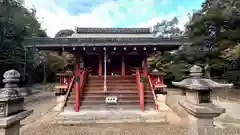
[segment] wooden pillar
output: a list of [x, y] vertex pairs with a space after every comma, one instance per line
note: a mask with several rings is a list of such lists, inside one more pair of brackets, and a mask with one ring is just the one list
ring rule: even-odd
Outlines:
[[98, 69], [98, 75], [99, 77], [102, 76], [102, 55], [98, 55], [98, 64], [99, 62]]
[[143, 73], [146, 78], [148, 75], [148, 68], [147, 55], [145, 55], [143, 61]]
[[124, 55], [122, 55], [122, 59], [121, 70], [122, 76], [125, 76], [125, 62]]

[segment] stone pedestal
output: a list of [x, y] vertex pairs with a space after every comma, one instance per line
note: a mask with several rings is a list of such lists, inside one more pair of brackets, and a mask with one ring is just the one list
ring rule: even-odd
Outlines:
[[64, 106], [64, 102], [65, 96], [63, 95], [59, 96], [57, 96], [57, 104], [53, 109], [53, 111], [61, 111]]
[[20, 127], [20, 121], [25, 118], [29, 116], [29, 115], [33, 113], [33, 110], [26, 110], [24, 111], [23, 111], [15, 115], [14, 115], [7, 117], [0, 118], [0, 135], [19, 135]]
[[214, 129], [213, 118], [216, 117], [225, 112], [225, 108], [221, 108], [215, 105], [210, 103], [200, 104], [199, 105], [193, 104], [186, 100], [183, 100], [179, 102], [180, 105], [184, 107], [184, 108], [188, 113], [189, 122], [188, 127], [188, 134], [191, 135], [214, 135]]
[[167, 89], [167, 94], [165, 100], [165, 104], [171, 108], [175, 113], [177, 113], [178, 116], [182, 118], [187, 118], [187, 112], [180, 106], [178, 102], [183, 99], [185, 99], [185, 90], [181, 89], [174, 88], [172, 89]]
[[23, 106], [24, 104], [24, 98], [19, 94], [18, 82], [19, 82], [20, 74], [18, 71], [14, 70], [8, 70], [10, 71], [6, 71], [3, 76], [4, 77], [3, 82], [5, 83], [5, 87], [1, 89], [0, 90], [0, 135], [19, 135], [20, 123], [20, 121], [30, 115], [33, 111], [34, 110], [24, 110]]
[[[199, 119], [191, 115], [189, 115], [189, 125], [188, 130], [189, 128], [188, 135], [213, 135], [214, 133], [213, 119]], [[196, 130], [197, 129], [199, 130]]]

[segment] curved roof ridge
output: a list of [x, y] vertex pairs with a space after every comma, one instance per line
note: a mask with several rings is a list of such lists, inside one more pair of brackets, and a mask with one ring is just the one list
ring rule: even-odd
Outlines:
[[76, 33], [98, 33], [113, 34], [147, 34], [151, 33], [151, 32], [150, 28], [106, 28], [90, 27], [76, 27]]

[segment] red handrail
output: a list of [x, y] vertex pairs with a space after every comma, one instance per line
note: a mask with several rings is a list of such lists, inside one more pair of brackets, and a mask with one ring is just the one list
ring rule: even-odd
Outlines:
[[139, 91], [140, 105], [139, 103], [140, 107], [140, 109], [143, 113], [144, 109], [144, 85], [141, 81], [141, 74], [138, 68], [136, 70], [136, 79], [137, 87]]
[[79, 112], [80, 108], [80, 104], [81, 100], [80, 99], [82, 98], [80, 98], [84, 88], [85, 82], [86, 84], [87, 71], [85, 69], [81, 70], [78, 68], [76, 70], [76, 78], [78, 77], [80, 78], [80, 82], [78, 83], [77, 81], [75, 84], [76, 95], [74, 96], [76, 96], [75, 103], [75, 109], [74, 107], [75, 112]]
[[154, 87], [152, 83], [152, 80], [149, 74], [148, 76], [148, 81], [150, 85], [151, 90], [154, 98], [154, 101], [156, 106], [156, 110], [158, 113], [158, 104], [156, 104], [156, 99], [157, 101], [156, 95], [154, 89]]
[[[72, 79], [71, 79], [67, 89], [67, 92], [64, 98], [64, 102], [63, 107], [65, 106], [68, 98], [72, 89], [74, 81], [75, 81], [75, 76], [72, 76]], [[63, 109], [62, 107], [61, 109]]]

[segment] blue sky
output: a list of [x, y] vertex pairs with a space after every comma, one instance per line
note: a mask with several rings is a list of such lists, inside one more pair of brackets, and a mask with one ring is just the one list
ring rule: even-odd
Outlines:
[[170, 19], [175, 16], [179, 18], [180, 22], [179, 27], [183, 29], [185, 24], [188, 20], [187, 14], [192, 12], [192, 11], [201, 8], [201, 3], [205, 0], [26, 0], [26, 6], [30, 8], [34, 5], [37, 11], [37, 16], [42, 23], [42, 27], [47, 30], [48, 36], [53, 36], [61, 29], [73, 29], [77, 26], [82, 27], [151, 27], [158, 22], [165, 19]]

